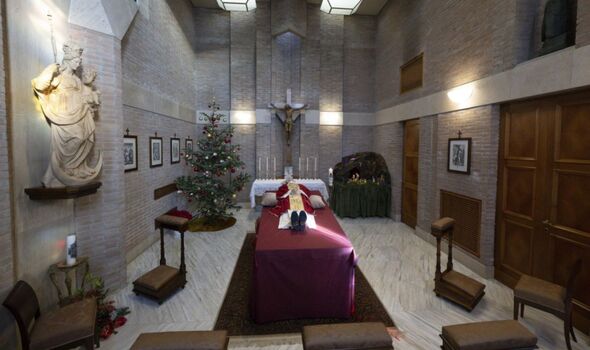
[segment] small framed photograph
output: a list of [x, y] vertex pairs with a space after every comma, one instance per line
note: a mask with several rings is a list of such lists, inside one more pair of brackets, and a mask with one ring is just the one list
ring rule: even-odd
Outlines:
[[471, 138], [450, 138], [448, 141], [448, 171], [453, 172], [465, 174], [470, 174], [471, 152]]
[[170, 158], [171, 164], [176, 164], [180, 162], [180, 138], [171, 138], [170, 141]]
[[138, 168], [138, 155], [137, 140], [137, 136], [131, 135], [124, 135], [123, 155], [124, 161], [124, 172], [136, 171]]
[[189, 138], [188, 137], [185, 141], [185, 153], [187, 156], [185, 159], [188, 161], [192, 159], [193, 145], [193, 140]]
[[163, 165], [163, 142], [161, 137], [149, 137], [150, 163], [150, 168], [158, 167]]

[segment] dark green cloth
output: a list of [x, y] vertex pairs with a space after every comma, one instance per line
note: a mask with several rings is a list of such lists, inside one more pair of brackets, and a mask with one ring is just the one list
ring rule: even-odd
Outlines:
[[365, 184], [351, 183], [335, 183], [330, 199], [330, 204], [333, 211], [340, 217], [349, 217], [353, 218], [360, 217], [389, 217], [391, 210], [391, 189], [390, 185], [369, 182]]

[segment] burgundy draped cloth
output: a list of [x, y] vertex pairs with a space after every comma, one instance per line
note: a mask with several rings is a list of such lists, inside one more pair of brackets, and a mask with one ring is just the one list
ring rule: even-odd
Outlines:
[[278, 218], [272, 214], [269, 208], [263, 208], [262, 213], [257, 225], [251, 305], [252, 316], [257, 324], [281, 320], [304, 318], [350, 318], [354, 311], [354, 271], [356, 264], [356, 257], [351, 242], [343, 231], [330, 208], [315, 210], [316, 229], [305, 228], [303, 232], [278, 229]]

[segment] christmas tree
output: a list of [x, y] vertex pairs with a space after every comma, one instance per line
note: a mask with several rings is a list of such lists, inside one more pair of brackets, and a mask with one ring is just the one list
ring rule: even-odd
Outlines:
[[186, 197], [189, 202], [195, 203], [198, 211], [199, 218], [208, 224], [212, 224], [226, 220], [231, 217], [231, 210], [239, 208], [235, 203], [236, 194], [243, 189], [244, 185], [249, 181], [250, 176], [242, 171], [245, 167], [238, 154], [240, 147], [231, 143], [233, 135], [233, 127], [220, 125], [220, 120], [224, 115], [219, 113], [220, 108], [214, 100], [209, 106], [211, 113], [201, 113], [207, 121], [203, 129], [203, 136], [198, 140], [197, 145], [192, 152], [186, 150], [185, 158], [195, 174], [178, 178], [176, 182], [178, 188]]

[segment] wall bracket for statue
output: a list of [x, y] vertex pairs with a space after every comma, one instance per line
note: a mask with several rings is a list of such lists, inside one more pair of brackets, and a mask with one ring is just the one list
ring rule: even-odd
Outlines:
[[33, 89], [46, 119], [51, 129], [50, 161], [42, 180], [42, 187], [47, 189], [86, 187], [90, 184], [96, 184], [103, 164], [102, 154], [99, 150], [95, 156], [95, 120], [100, 104], [100, 94], [93, 85], [97, 72], [90, 70], [84, 70], [81, 65], [83, 49], [69, 42], [63, 45], [64, 56], [61, 65], [56, 63], [47, 66], [40, 75], [32, 80]]

